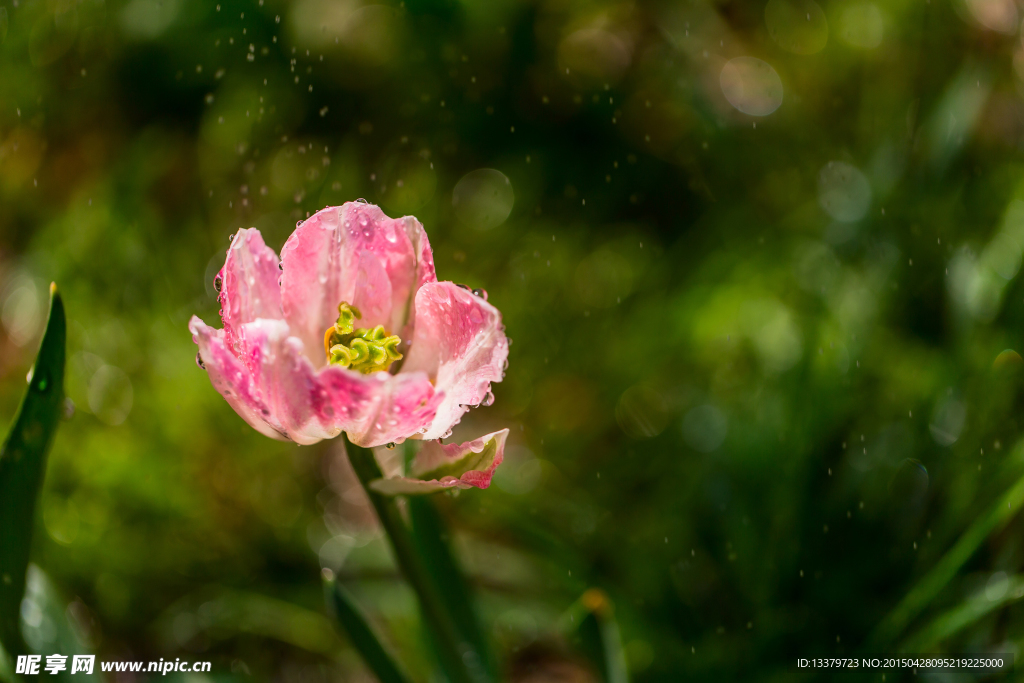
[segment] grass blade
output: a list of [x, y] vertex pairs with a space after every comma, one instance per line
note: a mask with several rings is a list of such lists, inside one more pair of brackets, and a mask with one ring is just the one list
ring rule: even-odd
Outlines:
[[0, 641], [11, 658], [26, 651], [19, 625], [20, 606], [24, 594], [35, 510], [45, 471], [46, 456], [63, 413], [66, 328], [65, 314], [61, 298], [52, 284], [49, 318], [27, 389], [13, 424], [0, 451]]
[[976, 623], [987, 615], [1024, 597], [1024, 577], [1018, 575], [1009, 578], [1004, 592], [998, 599], [991, 599], [983, 590], [956, 606], [939, 615], [902, 643], [900, 649], [905, 652], [932, 652], [943, 641]]
[[325, 576], [325, 590], [328, 603], [338, 623], [366, 664], [382, 683], [408, 683], [408, 679], [401, 671], [393, 659], [384, 648], [347, 590], [330, 576]]
[[496, 667], [489, 645], [479, 621], [470, 589], [450, 549], [448, 533], [441, 517], [429, 496], [410, 496], [407, 501], [413, 537], [427, 570], [441, 594], [445, 596], [454, 621], [462, 637], [468, 641], [482, 660], [481, 664], [492, 678], [496, 677]]
[[1024, 477], [1021, 477], [987, 512], [979, 516], [953, 546], [925, 576], [917, 582], [894, 609], [885, 617], [868, 639], [865, 651], [884, 649], [894, 643], [905, 631], [910, 624], [932, 601], [953, 578], [992, 532], [1000, 528], [1019, 513], [1024, 502]]
[[563, 630], [572, 633], [572, 637], [582, 654], [586, 656], [595, 667], [604, 683], [628, 683], [629, 679], [625, 655], [618, 626], [613, 614], [613, 607], [607, 595], [601, 590], [593, 588], [588, 590], [570, 607], [561, 620]]

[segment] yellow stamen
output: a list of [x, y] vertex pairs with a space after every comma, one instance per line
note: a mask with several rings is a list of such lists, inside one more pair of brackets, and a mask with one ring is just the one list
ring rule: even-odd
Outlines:
[[404, 356], [397, 350], [402, 341], [398, 335], [387, 335], [382, 324], [372, 328], [364, 328], [354, 329], [354, 320], [362, 318], [358, 309], [344, 301], [339, 306], [339, 317], [337, 322], [325, 332], [324, 342], [328, 363], [339, 365], [367, 374], [387, 370], [392, 362], [399, 360]]

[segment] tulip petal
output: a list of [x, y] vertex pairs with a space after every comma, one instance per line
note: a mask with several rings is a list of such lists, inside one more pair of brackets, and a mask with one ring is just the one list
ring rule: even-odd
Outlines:
[[502, 463], [505, 444], [509, 430], [505, 429], [462, 444], [441, 445], [436, 441], [426, 441], [414, 459], [409, 477], [396, 477], [376, 480], [370, 483], [371, 488], [385, 495], [420, 495], [453, 488], [467, 489], [473, 487], [484, 489], [488, 488], [496, 468]]
[[327, 361], [317, 352], [325, 331], [337, 319], [339, 303], [346, 301], [362, 311], [361, 327], [384, 326], [387, 333], [408, 334], [407, 325], [411, 320], [410, 305], [421, 283], [436, 281], [430, 248], [421, 224], [413, 217], [390, 219], [376, 206], [359, 202], [349, 202], [340, 207], [329, 207], [318, 212], [297, 227], [282, 249], [281, 297], [283, 313], [294, 335], [301, 339], [315, 366], [319, 367]]
[[490, 392], [491, 382], [501, 382], [508, 353], [508, 341], [502, 325], [500, 312], [485, 300], [449, 282], [423, 284], [416, 296], [416, 323], [412, 343], [402, 372], [419, 371], [426, 372], [444, 397], [431, 424], [421, 438], [427, 440], [445, 437], [468, 409], [482, 403]]
[[[281, 320], [258, 319], [242, 327], [247, 349], [231, 369], [235, 376], [244, 372], [251, 401], [239, 407], [232, 403], [241, 416], [255, 426], [250, 417], [259, 416], [281, 435], [301, 444], [309, 444], [347, 432], [353, 443], [367, 447], [399, 442], [423, 429], [432, 419], [441, 400], [425, 373], [405, 373], [395, 376], [385, 373], [363, 374], [337, 366], [327, 366], [317, 372], [305, 353], [301, 340], [291, 335], [287, 323]], [[240, 391], [235, 388], [225, 398], [230, 401]]]
[[356, 445], [369, 448], [394, 442], [399, 443], [424, 429], [432, 420], [443, 397], [437, 392], [425, 373], [419, 372], [391, 375], [385, 372], [366, 375], [336, 366], [328, 366], [319, 372], [320, 385], [325, 389], [330, 400], [319, 408], [324, 420], [333, 420], [333, 424], [347, 433], [349, 440]]
[[242, 326], [259, 318], [282, 319], [279, 260], [275, 252], [265, 244], [259, 231], [253, 228], [238, 230], [228, 251], [224, 267], [219, 271], [221, 314], [228, 343], [237, 350], [244, 341], [240, 337]]
[[225, 331], [210, 327], [197, 317], [193, 316], [189, 325], [194, 341], [198, 344], [200, 356], [213, 385], [235, 411], [251, 426], [264, 435], [277, 439], [284, 440], [288, 439], [280, 426], [272, 422], [269, 408], [260, 396], [252, 377], [248, 370], [230, 349], [226, 341]]

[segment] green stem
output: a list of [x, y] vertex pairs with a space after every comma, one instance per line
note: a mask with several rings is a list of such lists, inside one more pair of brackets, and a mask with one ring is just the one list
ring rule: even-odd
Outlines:
[[443, 668], [453, 683], [480, 683], [487, 680], [480, 674], [472, 675], [465, 661], [479, 661], [479, 656], [468, 642], [460, 637], [453, 618], [439, 590], [432, 580], [417, 550], [409, 529], [393, 499], [380, 495], [369, 488], [369, 482], [383, 477], [371, 450], [352, 444], [345, 436], [346, 448], [352, 465], [364, 488], [391, 543], [398, 566], [417, 594], [427, 623], [437, 647]]

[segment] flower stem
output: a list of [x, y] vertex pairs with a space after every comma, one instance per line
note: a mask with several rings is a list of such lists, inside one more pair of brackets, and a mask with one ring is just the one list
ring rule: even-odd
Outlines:
[[480, 661], [478, 655], [468, 641], [460, 636], [454, 620], [439, 589], [431, 578], [422, 558], [417, 551], [412, 535], [393, 498], [383, 496], [371, 490], [368, 483], [383, 476], [371, 450], [352, 444], [345, 436], [346, 449], [354, 470], [359, 478], [391, 543], [399, 568], [417, 593], [425, 620], [437, 647], [442, 666], [452, 683], [482, 683], [488, 680], [482, 671], [467, 668], [467, 661], [472, 662]]

